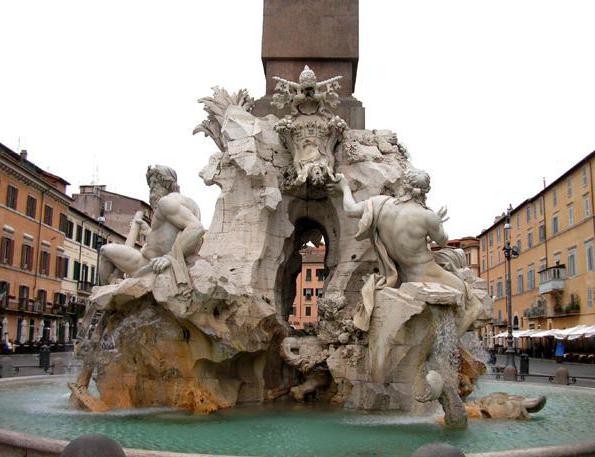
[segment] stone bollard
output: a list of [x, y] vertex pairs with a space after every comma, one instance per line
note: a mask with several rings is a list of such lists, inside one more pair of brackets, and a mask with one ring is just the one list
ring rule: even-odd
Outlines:
[[553, 382], [557, 384], [568, 385], [569, 383], [569, 372], [567, 368], [565, 367], [561, 367], [556, 370], [554, 377], [554, 381]]
[[11, 359], [8, 357], [3, 357], [0, 361], [0, 377], [9, 377], [13, 376], [13, 369]]
[[60, 457], [126, 457], [122, 447], [115, 441], [103, 435], [84, 435], [70, 442], [64, 449], [60, 455]]
[[59, 357], [58, 357], [54, 359], [53, 368], [52, 374], [59, 375], [64, 374], [65, 372], [65, 364], [63, 359]]
[[416, 450], [410, 457], [465, 457], [465, 454], [459, 449], [455, 447], [445, 443], [434, 443], [425, 445]]

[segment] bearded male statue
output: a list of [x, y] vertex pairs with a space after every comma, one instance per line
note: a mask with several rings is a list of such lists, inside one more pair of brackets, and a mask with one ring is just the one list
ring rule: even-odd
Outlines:
[[[151, 272], [158, 274], [171, 267], [177, 275], [187, 276], [186, 259], [190, 256], [198, 253], [206, 230], [201, 225], [199, 207], [193, 200], [179, 193], [176, 171], [162, 164], [148, 167], [146, 177], [150, 190], [150, 203], [153, 210], [153, 215], [150, 227], [142, 218], [142, 214], [138, 213], [133, 220], [133, 226], [126, 244], [117, 244], [113, 243], [102, 246], [100, 253], [99, 276], [101, 284], [112, 283], [124, 273], [129, 277], [137, 277]], [[134, 248], [135, 237], [139, 231], [146, 236], [146, 242], [140, 251]]]

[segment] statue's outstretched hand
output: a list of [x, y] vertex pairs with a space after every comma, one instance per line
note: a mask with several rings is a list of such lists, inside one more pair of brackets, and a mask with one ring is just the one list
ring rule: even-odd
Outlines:
[[151, 267], [154, 273], [157, 274], [161, 273], [167, 268], [171, 265], [171, 262], [167, 257], [163, 256], [161, 257], [157, 257], [152, 259], [150, 262]]
[[442, 207], [438, 210], [437, 214], [439, 218], [441, 223], [444, 223], [450, 219], [451, 218], [447, 217], [447, 207], [445, 206], [446, 207]]
[[349, 188], [349, 185], [344, 175], [340, 173], [335, 173], [336, 181], [330, 183], [326, 185], [327, 191], [332, 194], [340, 194], [344, 192], [345, 187]]

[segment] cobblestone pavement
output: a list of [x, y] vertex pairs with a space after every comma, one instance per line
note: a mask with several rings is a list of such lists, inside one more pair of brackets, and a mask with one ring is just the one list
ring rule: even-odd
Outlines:
[[[0, 355], [0, 366], [2, 366], [0, 373], [1, 377], [29, 376], [46, 374], [43, 369], [39, 367], [39, 358], [38, 354], [19, 354], [7, 355]], [[73, 352], [52, 352], [50, 358], [50, 364], [53, 364], [59, 357], [64, 362], [64, 366], [67, 368], [73, 364], [77, 364], [76, 360], [73, 361]], [[18, 370], [14, 368], [18, 366]]]
[[[551, 383], [547, 377], [530, 376], [533, 375], [544, 375], [553, 376], [560, 367], [564, 367], [568, 369], [570, 377], [576, 377], [576, 384], [570, 384], [585, 387], [595, 387], [595, 364], [588, 364], [572, 363], [568, 362], [558, 363], [552, 360], [529, 358], [529, 376], [526, 376], [526, 381], [534, 383]], [[506, 362], [506, 355], [497, 355], [497, 366], [505, 366]], [[520, 356], [515, 356], [515, 364], [518, 371], [520, 364]], [[581, 377], [590, 377], [594, 379], [581, 379]], [[490, 374], [489, 379], [495, 379]]]

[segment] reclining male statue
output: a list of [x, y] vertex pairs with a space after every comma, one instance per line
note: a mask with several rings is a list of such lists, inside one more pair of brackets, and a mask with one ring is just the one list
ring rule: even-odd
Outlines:
[[375, 287], [398, 287], [401, 283], [410, 282], [436, 283], [449, 286], [463, 293], [465, 305], [465, 317], [459, 324], [460, 333], [464, 333], [477, 318], [483, 306], [478, 299], [470, 294], [463, 279], [439, 265], [436, 260], [436, 254], [429, 249], [428, 243], [433, 241], [444, 248], [449, 238], [442, 224], [448, 220], [446, 208], [441, 208], [437, 213], [426, 207], [426, 195], [430, 189], [430, 179], [428, 174], [421, 170], [411, 169], [406, 172], [401, 194], [394, 197], [383, 195], [374, 196], [362, 202], [356, 202], [346, 179], [343, 175], [337, 173], [338, 183], [329, 185], [330, 189], [339, 189], [342, 193], [344, 210], [348, 216], [360, 219], [356, 240], [371, 239], [378, 258], [381, 280]]
[[[329, 185], [330, 190], [341, 189], [344, 210], [349, 217], [360, 218], [356, 240], [370, 239], [378, 258], [380, 279], [375, 275], [370, 276], [362, 289], [363, 305], [356, 310], [353, 320], [354, 326], [364, 331], [368, 331], [375, 304], [375, 290], [384, 287], [397, 288], [404, 283], [435, 283], [452, 288], [462, 293], [462, 302], [451, 304], [458, 337], [462, 336], [480, 316], [484, 306], [479, 298], [459, 275], [457, 270], [465, 265], [453, 251], [435, 255], [428, 246], [432, 240], [444, 248], [448, 239], [443, 223], [447, 220], [445, 207], [435, 212], [426, 207], [426, 195], [430, 189], [430, 179], [428, 174], [420, 170], [411, 169], [406, 172], [398, 195], [394, 197], [384, 195], [374, 196], [362, 202], [356, 202], [346, 179], [343, 175], [337, 173], [338, 183]], [[465, 426], [467, 420], [463, 404], [458, 392], [457, 374], [453, 373], [449, 361], [426, 344], [424, 361], [418, 368], [419, 382], [414, 383], [418, 392], [415, 396], [417, 401], [426, 402], [438, 399], [444, 408], [447, 425]], [[449, 325], [445, 321], [436, 325]]]
[[150, 203], [154, 212], [150, 227], [138, 213], [132, 223], [138, 225], [141, 231], [146, 237], [146, 242], [140, 251], [129, 245], [112, 243], [102, 246], [100, 253], [99, 277], [101, 284], [111, 283], [123, 273], [130, 277], [138, 276], [151, 271], [157, 274], [162, 272], [171, 266], [176, 267], [175, 263], [184, 263], [187, 257], [198, 252], [205, 230], [201, 224], [199, 207], [193, 200], [180, 194], [175, 171], [167, 166], [158, 165], [148, 168], [146, 176], [150, 191]]

